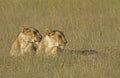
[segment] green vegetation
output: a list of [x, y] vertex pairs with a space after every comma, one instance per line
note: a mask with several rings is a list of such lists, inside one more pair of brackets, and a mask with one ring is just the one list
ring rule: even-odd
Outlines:
[[[0, 78], [119, 78], [120, 76], [120, 41], [120, 35], [119, 37], [120, 31], [120, 1], [118, 0], [0, 0]], [[18, 35], [19, 31], [18, 29], [20, 25], [32, 26], [38, 29], [44, 36], [44, 32], [45, 28], [53, 28], [62, 30], [65, 34], [68, 41], [68, 43], [66, 49], [69, 50], [90, 50], [88, 49], [96, 50], [99, 54], [91, 55], [73, 54], [68, 52], [63, 54], [62, 55], [58, 57], [42, 56], [39, 57], [33, 56], [24, 57], [12, 58], [9, 56], [9, 51], [12, 43]]]

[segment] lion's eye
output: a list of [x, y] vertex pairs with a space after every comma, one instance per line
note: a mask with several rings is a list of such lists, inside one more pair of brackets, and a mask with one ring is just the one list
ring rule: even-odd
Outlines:
[[37, 32], [35, 31], [32, 33], [37, 34]]
[[58, 35], [59, 38], [61, 38], [61, 35]]

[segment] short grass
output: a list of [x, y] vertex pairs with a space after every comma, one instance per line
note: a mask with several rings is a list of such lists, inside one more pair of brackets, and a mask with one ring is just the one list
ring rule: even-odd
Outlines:
[[[120, 1], [118, 0], [0, 0], [0, 78], [119, 78], [120, 76], [120, 47], [120, 35], [119, 37], [120, 31]], [[38, 57], [34, 56], [11, 58], [9, 55], [9, 51], [12, 43], [15, 39], [19, 33], [19, 29], [18, 28], [22, 25], [31, 26], [37, 28], [43, 36], [44, 34], [44, 30], [47, 28], [59, 29], [63, 31], [68, 41], [68, 43], [66, 47], [67, 50], [79, 51], [80, 50], [94, 50], [98, 52], [97, 54], [93, 55], [85, 55], [66, 52], [60, 56], [59, 57], [43, 56]]]

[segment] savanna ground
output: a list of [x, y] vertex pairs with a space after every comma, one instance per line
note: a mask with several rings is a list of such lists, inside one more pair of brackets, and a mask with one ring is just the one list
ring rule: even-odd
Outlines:
[[[119, 78], [120, 76], [120, 0], [0, 0], [0, 78]], [[36, 28], [44, 35], [44, 29], [50, 27], [48, 28], [58, 29], [62, 30], [65, 34], [68, 41], [68, 44], [67, 44], [65, 53], [58, 57], [44, 56], [36, 57], [34, 56], [11, 58], [9, 53], [12, 42], [14, 41], [17, 36], [19, 32], [18, 29], [20, 25], [32, 26]], [[98, 52], [90, 55], [85, 55], [81, 53], [72, 53], [75, 52], [83, 51], [87, 50], [94, 50]]]

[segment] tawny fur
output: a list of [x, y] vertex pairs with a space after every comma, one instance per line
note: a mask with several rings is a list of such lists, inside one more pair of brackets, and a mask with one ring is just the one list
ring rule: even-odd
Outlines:
[[27, 27], [21, 26], [20, 29], [20, 33], [16, 39], [13, 43], [10, 51], [10, 55], [13, 56], [18, 56], [27, 54], [33, 52], [34, 54], [36, 50], [34, 49], [37, 48], [38, 43], [41, 41], [42, 37], [38, 30], [36, 30], [36, 29], [31, 27]]
[[64, 50], [65, 47], [67, 43], [67, 41], [63, 33], [60, 31], [48, 29], [46, 31], [46, 35], [44, 39], [42, 40], [38, 46], [38, 48], [36, 54], [39, 55], [44, 53], [50, 55], [57, 55]]

